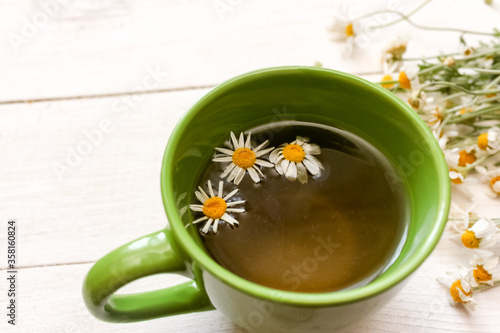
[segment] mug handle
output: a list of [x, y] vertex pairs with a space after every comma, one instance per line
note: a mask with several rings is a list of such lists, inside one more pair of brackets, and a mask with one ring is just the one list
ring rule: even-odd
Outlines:
[[210, 310], [214, 309], [203, 288], [203, 284], [196, 279], [171, 287], [154, 291], [123, 295], [115, 295], [114, 292], [128, 283], [142, 277], [163, 273], [186, 273], [187, 267], [168, 229], [160, 231], [147, 235], [126, 244], [109, 253], [94, 264], [86, 276], [83, 286], [83, 298], [90, 312], [96, 317], [102, 320], [112, 322], [131, 322], [187, 313]]

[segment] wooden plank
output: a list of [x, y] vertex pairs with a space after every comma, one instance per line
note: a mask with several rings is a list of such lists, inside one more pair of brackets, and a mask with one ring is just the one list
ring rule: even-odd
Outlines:
[[[164, 149], [171, 131], [183, 113], [208, 90], [192, 90], [176, 92], [144, 95], [144, 99], [126, 114], [123, 107], [118, 114], [114, 106], [128, 100], [130, 96], [0, 106], [0, 149], [4, 163], [0, 163], [0, 182], [3, 188], [0, 192], [1, 216], [19, 219], [20, 265], [26, 266], [87, 262], [92, 262], [113, 249], [140, 236], [162, 228], [167, 224], [160, 193], [159, 176]], [[478, 202], [478, 213], [498, 218], [498, 203], [484, 194], [486, 184], [477, 184]], [[103, 119], [107, 119], [112, 128], [100, 138], [94, 133], [101, 128]], [[75, 153], [86, 146], [89, 150], [88, 156]], [[0, 243], [5, 239], [5, 234], [0, 232]], [[1, 261], [0, 267], [5, 267], [6, 263]]]
[[[367, 27], [387, 22], [387, 18], [370, 19], [358, 31], [358, 48], [354, 55], [343, 56], [343, 44], [333, 43], [327, 29], [333, 22], [332, 17], [337, 13], [352, 19], [371, 10], [397, 9], [407, 12], [416, 6], [413, 1], [367, 3], [359, 0], [343, 5], [327, 0], [307, 1], [237, 1], [221, 0], [180, 2], [155, 0], [135, 1], [110, 0], [103, 2], [74, 1], [44, 10], [41, 5], [55, 0], [33, 1], [0, 1], [0, 31], [4, 32], [0, 44], [0, 72], [4, 79], [0, 81], [0, 101], [12, 101], [76, 96], [101, 95], [134, 91], [149, 71], [154, 70], [166, 74], [146, 89], [151, 90], [213, 85], [244, 72], [265, 67], [288, 65], [312, 65], [318, 60], [328, 67], [355, 73], [380, 71], [381, 47], [398, 34], [410, 37], [408, 54], [412, 56], [460, 49], [457, 34], [428, 32], [414, 29], [405, 24], [390, 27], [385, 30], [370, 32]], [[488, 31], [498, 22], [499, 13], [483, 3], [447, 0], [430, 3], [415, 19], [420, 24], [462, 27], [461, 22], [474, 22], [474, 29]], [[452, 10], [454, 15], [442, 15]]]
[[[111, 324], [98, 321], [89, 314], [83, 303], [80, 290], [85, 275], [90, 268], [91, 264], [78, 264], [47, 267], [26, 268], [20, 270], [18, 287], [19, 323], [15, 330], [11, 329], [7, 332], [146, 332], [245, 332], [235, 326], [218, 311], [213, 311], [179, 316], [132, 324]], [[459, 260], [463, 253], [451, 250], [457, 246], [445, 238], [440, 243], [437, 250], [411, 278], [409, 282], [394, 299], [371, 318], [360, 323], [348, 331], [353, 333], [372, 332], [461, 332], [493, 333], [500, 331], [500, 314], [499, 290], [493, 289], [474, 295], [478, 302], [478, 310], [472, 314], [467, 314], [461, 306], [450, 306], [446, 298], [447, 291], [436, 282], [436, 275], [444, 272], [447, 268], [451, 268], [452, 258]], [[160, 275], [136, 281], [122, 290], [123, 293], [150, 290], [178, 283], [186, 279], [171, 275]], [[5, 284], [1, 283], [0, 293], [5, 294]], [[3, 320], [0, 326], [7, 325]]]
[[[2, 186], [0, 193], [1, 217], [18, 219], [20, 264], [26, 266], [94, 261], [107, 252], [126, 242], [164, 227], [167, 222], [161, 199], [159, 177], [163, 153], [170, 133], [180, 117], [205, 91], [194, 90], [182, 92], [146, 95], [144, 100], [128, 112], [114, 112], [114, 104], [128, 97], [7, 105], [0, 106], [0, 149], [3, 163], [0, 163], [0, 182]], [[108, 118], [113, 128], [100, 139], [94, 132], [94, 139], [88, 139], [85, 133], [99, 131], [102, 120]], [[81, 143], [91, 152], [79, 160], [74, 157]], [[58, 177], [57, 167], [63, 165], [68, 169]], [[4, 241], [5, 233], [1, 232], [0, 242]], [[0, 267], [5, 267], [6, 263], [2, 261]]]

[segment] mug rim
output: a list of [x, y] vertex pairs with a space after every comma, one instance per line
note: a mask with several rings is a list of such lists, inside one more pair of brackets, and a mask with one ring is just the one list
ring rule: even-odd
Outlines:
[[436, 166], [437, 176], [439, 180], [439, 188], [438, 215], [429, 236], [410, 258], [389, 274], [358, 288], [328, 292], [316, 293], [307, 293], [281, 290], [268, 287], [243, 279], [220, 265], [202, 249], [189, 234], [183, 223], [175, 205], [173, 188], [168, 181], [173, 178], [173, 168], [171, 164], [173, 160], [175, 151], [182, 134], [193, 118], [202, 110], [200, 106], [204, 105], [207, 101], [230, 89], [233, 84], [249, 81], [263, 74], [273, 74], [282, 75], [286, 73], [292, 74], [298, 71], [320, 71], [335, 76], [343, 77], [363, 89], [368, 89], [392, 101], [405, 116], [429, 147], [440, 149], [436, 140], [427, 126], [416, 113], [399, 98], [385, 89], [375, 84], [354, 75], [330, 69], [305, 66], [283, 66], [260, 69], [245, 73], [232, 78], [214, 87], [193, 105], [188, 110], [179, 121], [171, 134], [166, 147], [161, 170], [161, 191], [164, 206], [168, 220], [176, 239], [177, 244], [188, 254], [191, 260], [224, 283], [242, 292], [264, 299], [269, 299], [284, 303], [305, 306], [321, 306], [347, 304], [373, 297], [390, 289], [404, 280], [421, 265], [434, 249], [441, 236], [447, 221], [451, 196], [450, 183], [448, 173], [448, 167], [443, 156], [434, 153], [431, 158]]

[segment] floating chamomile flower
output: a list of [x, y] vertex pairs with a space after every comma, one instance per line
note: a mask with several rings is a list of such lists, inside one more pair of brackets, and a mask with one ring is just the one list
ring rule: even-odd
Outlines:
[[445, 288], [449, 288], [449, 292], [448, 299], [452, 305], [459, 303], [464, 305], [468, 310], [474, 310], [476, 303], [472, 296], [473, 291], [471, 286], [473, 275], [472, 270], [467, 269], [461, 265], [457, 265], [459, 269], [458, 273], [451, 272], [447, 272], [448, 276], [439, 278], [437, 279]]
[[227, 182], [234, 182], [235, 186], [239, 184], [247, 172], [255, 183], [260, 182], [260, 177], [265, 177], [258, 166], [269, 167], [273, 167], [272, 163], [258, 158], [274, 149], [274, 147], [264, 149], [270, 142], [267, 140], [255, 148], [251, 149], [251, 133], [249, 133], [245, 142], [244, 134], [241, 133], [238, 141], [232, 131], [230, 134], [232, 145], [232, 149], [222, 148], [215, 148], [217, 151], [223, 153], [221, 154], [215, 155], [212, 161], [217, 162], [230, 162], [223, 172], [220, 177], [224, 179], [227, 175]]
[[227, 213], [241, 213], [245, 212], [245, 208], [230, 208], [233, 206], [244, 203], [246, 201], [236, 201], [228, 202], [228, 200], [238, 192], [238, 188], [223, 197], [223, 181], [220, 181], [217, 195], [215, 195], [210, 180], [208, 180], [207, 185], [210, 196], [199, 186], [198, 187], [199, 191], [195, 191], [195, 195], [202, 205], [196, 204], [191, 204], [190, 209], [196, 212], [201, 212], [205, 215], [191, 223], [196, 224], [205, 221], [205, 224], [201, 230], [202, 233], [207, 234], [211, 226], [214, 234], [217, 233], [219, 221], [225, 222], [231, 225], [232, 227], [239, 224], [239, 222]]
[[297, 136], [295, 141], [283, 144], [279, 147], [270, 153], [270, 161], [275, 164], [275, 168], [278, 173], [286, 176], [286, 178], [292, 181], [298, 179], [300, 183], [307, 183], [308, 179], [307, 172], [308, 170], [313, 176], [321, 174], [321, 170], [324, 170], [322, 163], [312, 155], [319, 155], [321, 151], [319, 146], [315, 144], [308, 144], [309, 138]]
[[486, 284], [491, 286], [495, 283], [492, 278], [493, 274], [493, 270], [498, 266], [499, 257], [490, 255], [483, 257], [476, 254], [469, 263], [473, 266], [473, 276], [477, 284]]

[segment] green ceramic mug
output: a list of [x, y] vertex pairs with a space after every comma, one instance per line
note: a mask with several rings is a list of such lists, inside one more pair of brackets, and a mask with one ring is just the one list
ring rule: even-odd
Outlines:
[[[186, 113], [172, 133], [165, 152], [161, 173], [161, 186], [164, 205], [170, 226], [158, 232], [142, 237], [115, 250], [98, 261], [88, 273], [83, 286], [83, 297], [91, 313], [102, 320], [116, 322], [130, 322], [217, 308], [236, 323], [250, 331], [265, 332], [327, 332], [347, 326], [366, 317], [391, 299], [402, 287], [403, 283], [422, 263], [436, 245], [444, 228], [449, 209], [450, 185], [446, 163], [434, 137], [415, 112], [386, 90], [357, 77], [332, 70], [309, 67], [283, 67], [259, 70], [239, 76], [221, 84], [209, 92]], [[190, 223], [192, 217], [187, 208], [200, 175], [212, 156], [215, 147], [225, 141], [230, 131], [239, 132], [268, 123], [287, 119], [320, 123], [349, 131], [369, 141], [389, 158], [396, 167], [407, 189], [410, 208], [410, 221], [406, 241], [399, 257], [384, 273], [365, 286], [349, 290], [325, 293], [301, 293], [272, 289], [243, 279], [218, 265], [205, 250], [196, 230]], [[191, 280], [179, 285], [155, 291], [126, 295], [114, 294], [117, 289], [137, 278], [160, 273], [176, 273], [188, 276]]]

